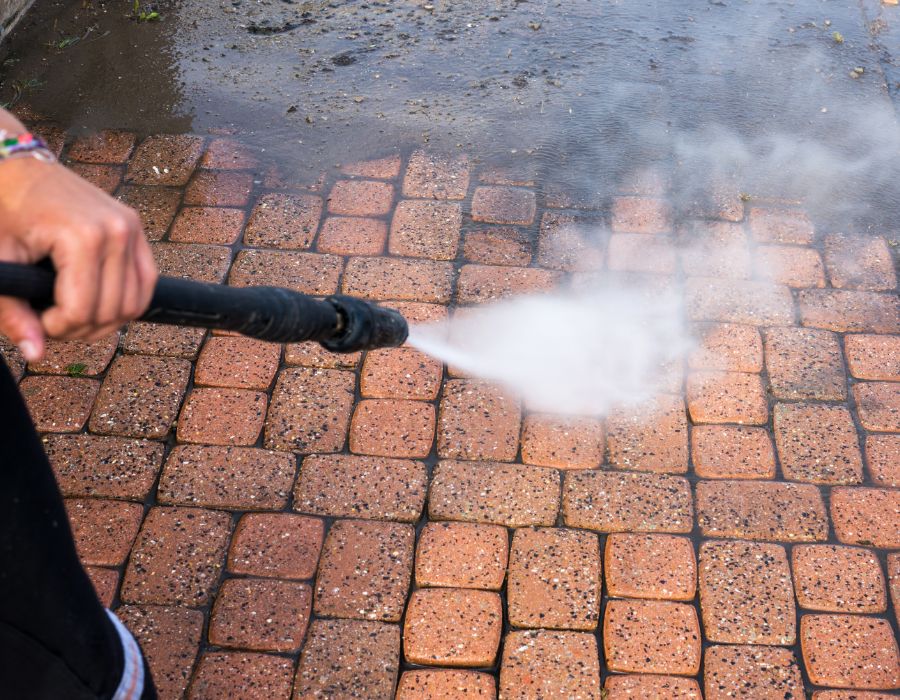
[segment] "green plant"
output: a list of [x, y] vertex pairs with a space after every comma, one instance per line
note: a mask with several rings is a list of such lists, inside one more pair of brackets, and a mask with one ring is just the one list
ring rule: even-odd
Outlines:
[[80, 363], [73, 363], [68, 365], [65, 369], [67, 374], [71, 377], [79, 377], [84, 376], [85, 372], [87, 368], [86, 364]]
[[158, 11], [146, 6], [142, 7], [139, 0], [134, 0], [132, 15], [137, 21], [142, 22], [158, 21], [161, 17]]

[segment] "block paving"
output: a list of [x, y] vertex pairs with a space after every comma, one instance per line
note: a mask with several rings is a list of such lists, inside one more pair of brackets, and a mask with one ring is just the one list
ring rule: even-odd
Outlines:
[[698, 341], [655, 399], [599, 417], [536, 413], [503, 387], [449, 369], [410, 346], [341, 356], [304, 342], [282, 346], [225, 334], [135, 322], [98, 344], [51, 343], [45, 361], [29, 366], [6, 344], [1, 349], [18, 378], [63, 495], [80, 556], [104, 604], [114, 609], [142, 643], [162, 698], [562, 699], [567, 698], [845, 699], [894, 697], [900, 686], [900, 327], [896, 247], [890, 235], [861, 237], [820, 227], [801, 206], [749, 201], [730, 184], [679, 209], [667, 197], [667, 168], [632, 173], [608, 198], [539, 186], [534, 168], [504, 169], [473, 156], [418, 150], [352, 163], [289, 188], [274, 166], [235, 136], [150, 135], [108, 130], [67, 140], [61, 154], [70, 167], [138, 210], [163, 273], [240, 286], [274, 284], [316, 295], [344, 293], [382, 302], [417, 322], [440, 320], [456, 309], [612, 275], [639, 275], [654, 288], [684, 287], [686, 317]]

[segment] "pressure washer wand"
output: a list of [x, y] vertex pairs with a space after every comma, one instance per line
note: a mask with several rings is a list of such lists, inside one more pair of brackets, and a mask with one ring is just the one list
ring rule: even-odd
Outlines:
[[[337, 295], [320, 300], [288, 289], [273, 287], [232, 287], [172, 277], [159, 277], [149, 309], [139, 320], [156, 323], [234, 331], [255, 338], [275, 342], [317, 341], [329, 351], [344, 353], [401, 345], [408, 336], [408, 325], [400, 313], [359, 299]], [[55, 274], [52, 269], [43, 265], [26, 265], [0, 262], [0, 296], [11, 296], [26, 299], [38, 310], [52, 305]]]

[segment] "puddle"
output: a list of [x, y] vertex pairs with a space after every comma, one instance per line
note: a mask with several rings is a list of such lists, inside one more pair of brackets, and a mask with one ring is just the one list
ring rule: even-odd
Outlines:
[[[494, 163], [527, 161], [543, 184], [555, 182], [568, 190], [600, 190], [640, 162], [680, 159], [675, 147], [681, 137], [708, 144], [704, 130], [713, 124], [748, 140], [779, 133], [798, 144], [810, 139], [853, 157], [872, 144], [858, 139], [860, 112], [894, 114], [882, 65], [892, 66], [890, 20], [874, 24], [857, 6], [803, 2], [790, 5], [728, 0], [691, 0], [679, 4], [576, 0], [564, 3], [545, 0], [340, 2], [197, 0], [188, 4], [164, 2], [141, 9], [160, 13], [159, 21], [138, 21], [127, 2], [43, 2], [34, 9], [4, 50], [2, 99], [9, 101], [17, 89], [32, 106], [72, 129], [121, 127], [144, 133], [230, 129], [295, 168], [326, 169], [337, 163], [378, 156], [401, 145], [465, 152]], [[847, 187], [854, 195], [879, 198], [881, 180], [874, 184], [868, 167]]]

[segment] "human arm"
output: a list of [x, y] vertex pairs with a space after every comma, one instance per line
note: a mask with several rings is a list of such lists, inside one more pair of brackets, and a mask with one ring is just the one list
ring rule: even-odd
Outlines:
[[[22, 156], [0, 160], [0, 260], [31, 264], [49, 256], [56, 270], [55, 305], [39, 315], [21, 300], [5, 297], [0, 298], [0, 331], [18, 346], [27, 360], [36, 361], [44, 354], [45, 338], [96, 340], [111, 333], [127, 321], [140, 315], [149, 303], [157, 277], [152, 254], [143, 234], [138, 216], [130, 209], [59, 164]], [[27, 130], [9, 113], [0, 109], [0, 128], [15, 136]]]

